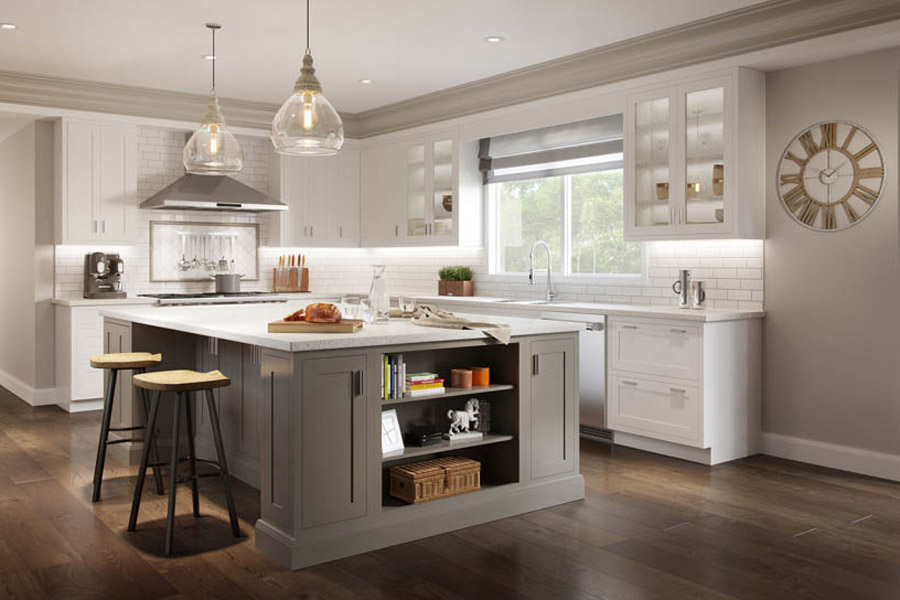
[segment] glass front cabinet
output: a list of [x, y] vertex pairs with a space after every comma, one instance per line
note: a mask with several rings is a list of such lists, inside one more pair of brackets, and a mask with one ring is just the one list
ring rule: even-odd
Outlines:
[[629, 240], [729, 238], [762, 238], [764, 231], [764, 79], [762, 74], [748, 69], [737, 69], [730, 74], [633, 94], [629, 97], [625, 125], [625, 237]]
[[457, 140], [451, 137], [441, 137], [406, 146], [406, 159], [405, 236], [411, 241], [439, 243], [446, 243], [454, 239], [454, 202], [457, 197], [456, 171], [457, 167]]

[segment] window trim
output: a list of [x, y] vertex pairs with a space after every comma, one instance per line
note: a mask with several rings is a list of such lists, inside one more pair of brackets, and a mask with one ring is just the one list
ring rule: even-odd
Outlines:
[[[645, 284], [648, 280], [648, 255], [646, 242], [641, 241], [640, 273], [632, 274], [611, 274], [571, 273], [571, 174], [559, 176], [564, 178], [563, 189], [563, 227], [562, 236], [563, 246], [561, 260], [563, 272], [553, 272], [553, 281], [566, 284], [590, 286], [595, 285], [627, 285], [631, 286]], [[501, 269], [501, 252], [499, 244], [499, 206], [496, 196], [496, 186], [505, 182], [484, 185], [488, 217], [485, 221], [488, 256], [488, 274], [493, 280], [511, 282], [528, 282], [527, 272], [508, 272]], [[536, 281], [541, 279], [538, 275], [543, 270], [536, 270]]]

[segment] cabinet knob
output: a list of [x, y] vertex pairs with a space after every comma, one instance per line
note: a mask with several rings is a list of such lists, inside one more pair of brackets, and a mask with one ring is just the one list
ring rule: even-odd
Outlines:
[[684, 334], [688, 332], [684, 329], [676, 329], [674, 328], [669, 330], [673, 333]]
[[672, 393], [679, 394], [685, 394], [686, 390], [684, 389], [671, 387], [670, 390]]
[[622, 329], [638, 330], [637, 329], [639, 328], [637, 326], [633, 325], [621, 325]]
[[631, 386], [635, 386], [639, 385], [635, 382], [626, 380], [624, 380], [623, 379], [622, 384]]

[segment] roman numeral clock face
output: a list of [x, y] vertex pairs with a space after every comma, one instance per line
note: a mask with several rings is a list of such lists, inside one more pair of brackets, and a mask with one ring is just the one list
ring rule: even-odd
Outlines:
[[820, 231], [835, 231], [852, 226], [866, 216], [875, 206], [883, 190], [885, 173], [881, 150], [871, 136], [859, 126], [841, 121], [818, 123], [801, 133], [788, 145], [778, 167], [778, 192], [785, 209], [798, 222], [808, 228]]

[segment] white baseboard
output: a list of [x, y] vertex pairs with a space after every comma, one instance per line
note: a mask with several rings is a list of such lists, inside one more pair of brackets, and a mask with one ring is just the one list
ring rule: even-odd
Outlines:
[[61, 404], [58, 406], [70, 413], [77, 413], [91, 411], [99, 411], [103, 409], [104, 399], [93, 399], [95, 400], [73, 401], [65, 405]]
[[761, 433], [761, 450], [763, 454], [861, 474], [900, 482], [900, 456], [857, 448], [771, 433]]
[[31, 406], [43, 406], [56, 404], [57, 400], [57, 393], [55, 388], [35, 388], [29, 385], [5, 371], [0, 370], [0, 385], [8, 390]]

